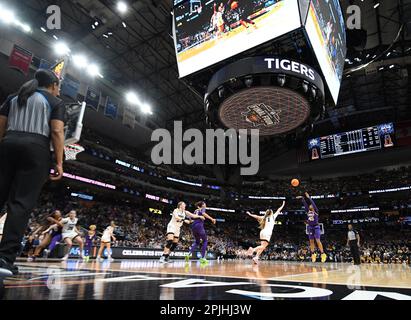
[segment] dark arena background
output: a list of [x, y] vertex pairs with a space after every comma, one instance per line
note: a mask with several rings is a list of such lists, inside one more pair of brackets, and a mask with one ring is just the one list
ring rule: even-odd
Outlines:
[[[203, 299], [216, 304], [225, 299], [230, 307], [262, 300], [270, 308], [281, 300], [411, 300], [411, 81], [411, 2], [407, 0], [327, 0], [72, 0], [58, 1], [34, 0], [0, 1], [0, 238], [0, 298], [6, 303], [11, 300], [168, 300], [171, 304]], [[241, 175], [242, 164], [228, 160], [229, 145], [216, 145], [215, 153], [226, 152], [222, 162], [210, 161], [192, 164], [170, 155], [171, 162], [156, 165], [151, 153], [159, 142], [151, 138], [157, 128], [170, 131], [173, 155], [192, 141], [178, 136], [174, 122], [182, 122], [183, 130], [198, 129], [201, 135], [212, 129], [259, 130], [259, 154], [248, 154], [260, 163], [257, 175]], [[64, 106], [64, 173], [59, 170], [57, 155], [48, 168], [52, 174], [31, 207], [26, 202], [38, 179], [24, 172], [19, 184], [7, 184], [5, 179], [18, 179], [10, 173], [31, 157], [24, 154], [12, 161], [10, 141], [19, 136], [19, 143], [33, 149], [25, 135], [34, 139], [36, 112], [43, 112], [42, 125], [50, 129], [41, 138], [51, 140], [55, 156], [63, 148], [56, 148], [56, 110]], [[24, 106], [19, 105], [16, 92], [43, 69], [52, 70], [59, 80], [58, 107], [48, 87], [34, 89]], [[14, 266], [8, 252], [18, 253]], [[162, 315], [173, 315], [173, 309], [164, 309]], [[30, 106], [24, 117], [12, 120]], [[208, 314], [202, 308], [192, 317]], [[37, 101], [43, 101], [42, 108], [33, 109]], [[216, 317], [221, 310], [216, 308], [211, 315]], [[244, 145], [252, 146], [250, 135]]]

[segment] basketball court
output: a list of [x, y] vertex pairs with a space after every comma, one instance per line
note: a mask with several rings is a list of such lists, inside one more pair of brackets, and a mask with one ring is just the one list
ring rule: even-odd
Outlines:
[[321, 264], [293, 262], [262, 262], [257, 266], [247, 261], [210, 261], [209, 266], [201, 266], [199, 262], [193, 261], [187, 264], [183, 261], [176, 261], [162, 266], [157, 260], [119, 260], [111, 263], [107, 262], [98, 263], [94, 262], [86, 263], [76, 260], [70, 260], [64, 263], [57, 260], [48, 262], [18, 263], [20, 275], [14, 278], [5, 279], [4, 300], [186, 300], [285, 300], [302, 299], [306, 300], [377, 299], [389, 298], [411, 300], [411, 275], [409, 265], [383, 265], [365, 264], [358, 266], [341, 263], [331, 263]]

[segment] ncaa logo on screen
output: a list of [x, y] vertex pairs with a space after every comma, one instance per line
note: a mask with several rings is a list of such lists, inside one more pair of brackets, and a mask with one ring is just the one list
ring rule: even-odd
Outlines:
[[247, 112], [242, 112], [241, 115], [245, 117], [245, 121], [252, 124], [254, 128], [255, 127], [262, 126], [268, 127], [280, 124], [281, 120], [280, 115], [283, 111], [280, 109], [274, 109], [270, 106], [263, 103], [253, 105], [247, 107]]

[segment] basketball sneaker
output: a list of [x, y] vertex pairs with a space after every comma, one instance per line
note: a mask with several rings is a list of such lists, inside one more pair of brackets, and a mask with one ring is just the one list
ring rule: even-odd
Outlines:
[[188, 262], [189, 262], [190, 258], [190, 254], [189, 254], [185, 256], [185, 261]]
[[255, 257], [252, 259], [254, 264], [257, 265], [258, 265], [259, 260], [258, 257]]
[[0, 276], [5, 277], [11, 276], [14, 274], [13, 269], [14, 269], [12, 264], [9, 263], [5, 260], [0, 258]]
[[165, 256], [161, 256], [160, 260], [158, 261], [162, 264], [168, 263], [167, 262]]
[[209, 261], [207, 259], [203, 258], [200, 259], [200, 264], [204, 265], [208, 265], [209, 263]]
[[60, 260], [63, 261], [67, 261], [69, 257], [68, 253], [67, 255], [66, 255]]
[[317, 255], [314, 253], [313, 255], [312, 253], [311, 259], [313, 263], [315, 263], [317, 259]]
[[324, 253], [322, 254], [321, 255], [321, 262], [324, 263], [325, 263], [327, 259], [327, 255]]
[[97, 262], [101, 262], [102, 260], [102, 258], [101, 257], [97, 257], [96, 260]]

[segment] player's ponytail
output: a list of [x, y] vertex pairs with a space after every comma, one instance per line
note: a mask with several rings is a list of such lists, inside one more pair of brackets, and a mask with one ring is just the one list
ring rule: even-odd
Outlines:
[[273, 214], [273, 211], [270, 209], [268, 209], [265, 214], [263, 218], [260, 222], [260, 229], [264, 229], [266, 224], [266, 219]]
[[19, 90], [17, 94], [17, 103], [19, 107], [23, 107], [26, 106], [28, 98], [38, 89], [39, 84], [37, 79], [33, 79], [33, 80], [26, 82]]

